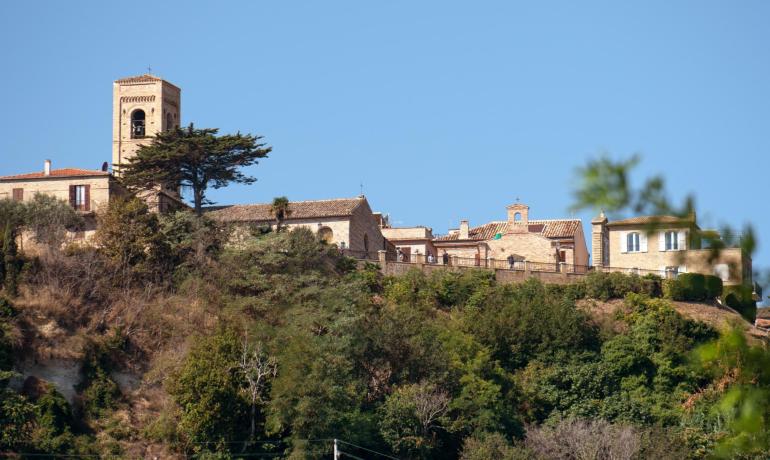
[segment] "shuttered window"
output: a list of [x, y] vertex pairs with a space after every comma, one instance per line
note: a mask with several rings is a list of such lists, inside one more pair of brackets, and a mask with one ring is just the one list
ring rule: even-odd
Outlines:
[[23, 188], [14, 188], [12, 191], [12, 197], [14, 201], [23, 201]]
[[73, 208], [79, 211], [90, 211], [90, 185], [70, 185], [69, 192], [70, 203]]

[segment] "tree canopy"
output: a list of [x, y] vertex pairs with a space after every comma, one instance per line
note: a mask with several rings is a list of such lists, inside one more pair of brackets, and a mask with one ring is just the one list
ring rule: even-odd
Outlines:
[[209, 187], [217, 189], [225, 186], [232, 182], [250, 184], [257, 179], [243, 173], [242, 168], [256, 164], [258, 159], [267, 157], [272, 148], [261, 142], [262, 136], [237, 133], [233, 135], [218, 135], [218, 129], [212, 128], [196, 129], [192, 123], [188, 127], [159, 132], [150, 144], [140, 147], [135, 157], [129, 159], [127, 163], [118, 165], [119, 170], [123, 183], [129, 188], [135, 190], [152, 190], [161, 185], [172, 187], [180, 186], [190, 188], [196, 214], [201, 215], [203, 205], [213, 203], [206, 196], [206, 192]]

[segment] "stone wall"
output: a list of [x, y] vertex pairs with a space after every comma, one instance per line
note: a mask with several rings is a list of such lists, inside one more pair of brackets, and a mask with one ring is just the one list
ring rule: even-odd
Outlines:
[[65, 201], [69, 203], [69, 187], [72, 185], [90, 185], [90, 210], [95, 211], [108, 203], [110, 194], [110, 177], [106, 176], [86, 177], [52, 177], [36, 179], [25, 181], [5, 181], [0, 184], [0, 199], [12, 199], [13, 189], [19, 188], [23, 189], [23, 201], [31, 201], [36, 193], [41, 193], [52, 196]]
[[366, 200], [362, 200], [362, 203], [354, 210], [353, 214], [350, 218], [349, 237], [348, 248], [353, 251], [367, 251], [373, 255], [378, 251], [386, 249], [385, 240], [380, 229], [379, 223], [375, 218]]
[[[490, 240], [486, 242], [488, 249], [487, 257], [499, 260], [506, 260], [508, 256], [512, 254], [518, 258], [519, 257], [529, 261], [538, 262], [553, 263], [557, 262], [556, 255], [555, 243], [547, 238], [544, 237], [538, 233], [507, 233], [497, 240]], [[567, 263], [572, 263], [569, 259]]]

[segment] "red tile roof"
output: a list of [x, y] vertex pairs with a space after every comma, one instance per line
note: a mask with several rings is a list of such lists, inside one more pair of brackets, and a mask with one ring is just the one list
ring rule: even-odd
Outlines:
[[[538, 233], [547, 238], [571, 238], [575, 236], [581, 225], [580, 219], [555, 220], [528, 220], [529, 233]], [[469, 229], [469, 240], [481, 241], [493, 239], [496, 234], [505, 234], [508, 229], [508, 221], [496, 221]], [[459, 241], [459, 232], [455, 232], [451, 234], [438, 237], [433, 241]]]
[[[303, 201], [293, 201], [289, 203], [289, 214], [286, 220], [335, 217], [342, 217], [349, 216], [366, 200], [362, 196], [358, 198]], [[265, 204], [237, 205], [210, 208], [206, 214], [213, 219], [225, 222], [262, 222], [273, 221], [276, 217], [271, 213], [272, 205], [265, 202]]]
[[46, 176], [43, 171], [14, 175], [4, 176], [0, 177], [0, 180], [16, 180], [39, 179], [45, 179], [51, 177], [55, 177], [59, 178], [66, 177], [102, 176], [108, 176], [109, 172], [98, 170], [90, 170], [75, 168], [63, 168], [61, 169], [55, 169], [50, 171], [50, 175]]

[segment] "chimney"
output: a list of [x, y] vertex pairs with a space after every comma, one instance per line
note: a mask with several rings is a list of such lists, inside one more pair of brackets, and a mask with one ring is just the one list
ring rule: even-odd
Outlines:
[[469, 224], [468, 220], [461, 220], [460, 223], [459, 235], [459, 239], [464, 240], [469, 238]]
[[51, 170], [51, 161], [50, 159], [46, 159], [44, 163], [44, 176], [50, 176]]

